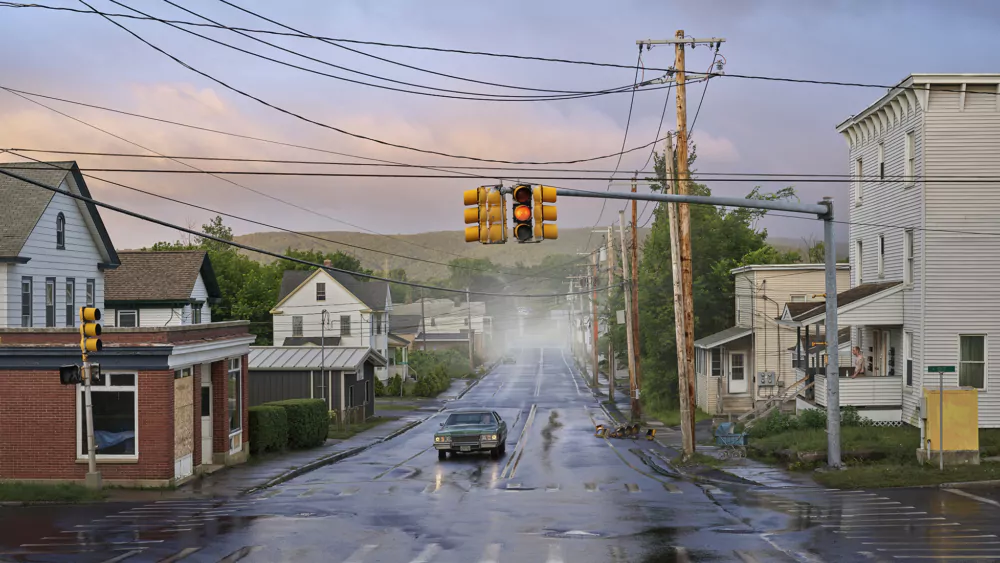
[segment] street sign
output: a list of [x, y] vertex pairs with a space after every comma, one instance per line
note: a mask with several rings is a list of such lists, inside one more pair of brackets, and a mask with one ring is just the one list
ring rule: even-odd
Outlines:
[[625, 311], [623, 310], [617, 310], [616, 313], [616, 322], [620, 325], [625, 324]]
[[955, 373], [955, 366], [951, 365], [952, 366], [929, 366], [926, 370], [930, 373]]

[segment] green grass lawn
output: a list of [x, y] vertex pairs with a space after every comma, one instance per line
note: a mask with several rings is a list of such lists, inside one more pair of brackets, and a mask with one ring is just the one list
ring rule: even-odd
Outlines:
[[[916, 463], [915, 451], [919, 445], [919, 429], [905, 425], [904, 427], [842, 427], [841, 432], [841, 447], [845, 460], [849, 461], [850, 454], [856, 452], [866, 453], [877, 452], [877, 456], [889, 461], [904, 463], [909, 462]], [[825, 452], [827, 448], [827, 435], [825, 429], [813, 429], [795, 430], [758, 438], [750, 436], [749, 443], [752, 451], [759, 457], [778, 457], [780, 451], [788, 451], [794, 454], [801, 452]]]
[[[653, 409], [645, 411], [648, 416], [661, 422], [666, 426], [679, 426], [681, 418], [679, 410], [664, 410]], [[706, 413], [696, 408], [695, 417], [696, 422], [711, 419], [712, 415]]]
[[1000, 480], [1000, 463], [984, 463], [980, 465], [946, 466], [944, 471], [939, 470], [937, 465], [918, 465], [915, 460], [909, 464], [879, 464], [855, 466], [839, 471], [816, 473], [813, 478], [824, 486], [843, 489], [917, 486], [936, 485], [953, 482], [989, 480]]
[[407, 411], [418, 410], [419, 406], [412, 403], [395, 404], [390, 402], [386, 402], [385, 400], [380, 398], [377, 402], [375, 408], [376, 410], [403, 411]]
[[78, 502], [95, 501], [103, 499], [106, 494], [101, 491], [93, 490], [77, 484], [64, 483], [58, 484], [43, 484], [10, 482], [0, 481], [0, 501], [29, 502]]
[[374, 417], [364, 422], [355, 424], [340, 428], [334, 424], [330, 426], [328, 434], [328, 439], [338, 439], [343, 440], [365, 431], [369, 430], [387, 422], [396, 419], [389, 417]]

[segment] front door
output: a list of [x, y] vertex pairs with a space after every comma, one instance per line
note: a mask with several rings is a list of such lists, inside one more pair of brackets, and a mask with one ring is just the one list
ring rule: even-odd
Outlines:
[[[212, 392], [211, 379], [209, 375], [203, 375], [201, 382], [201, 419], [202, 455], [201, 464], [212, 464], [212, 459], [213, 428], [212, 419]], [[202, 374], [210, 374], [210, 364], [203, 364], [202, 369]]]
[[890, 331], [886, 330], [873, 330], [873, 342], [872, 375], [877, 376], [885, 376], [888, 372], [888, 354]]
[[745, 354], [742, 352], [730, 352], [730, 359], [729, 382], [729, 394], [745, 393], [749, 390], [746, 377]]

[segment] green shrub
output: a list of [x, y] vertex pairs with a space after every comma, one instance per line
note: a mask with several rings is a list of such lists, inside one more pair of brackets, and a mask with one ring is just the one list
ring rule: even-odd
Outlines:
[[385, 386], [385, 396], [391, 396], [398, 397], [401, 395], [401, 391], [403, 384], [402, 377], [398, 374], [389, 379], [388, 385]]
[[774, 411], [766, 417], [757, 422], [750, 430], [750, 435], [756, 438], [778, 434], [797, 429], [798, 426], [796, 417], [779, 411]]
[[374, 393], [376, 397], [383, 397], [387, 395], [387, 391], [386, 387], [381, 380], [376, 377], [374, 379]]
[[841, 426], [848, 427], [870, 426], [872, 421], [869, 419], [860, 415], [857, 407], [851, 406], [841, 407]]
[[264, 404], [248, 408], [249, 422], [248, 428], [251, 454], [256, 455], [269, 451], [281, 451], [288, 445], [288, 417], [285, 409], [278, 406]]
[[326, 441], [329, 425], [328, 409], [323, 399], [291, 399], [268, 403], [266, 405], [280, 407], [284, 409], [287, 416], [288, 426], [288, 446], [292, 449], [298, 449], [314, 447], [321, 445]]
[[797, 416], [797, 425], [799, 429], [818, 429], [825, 428], [827, 423], [827, 416], [826, 411], [819, 409], [810, 409], [803, 412]]
[[414, 395], [424, 397], [434, 397], [446, 390], [450, 387], [451, 379], [448, 375], [447, 369], [444, 365], [439, 365], [418, 380], [414, 388]]

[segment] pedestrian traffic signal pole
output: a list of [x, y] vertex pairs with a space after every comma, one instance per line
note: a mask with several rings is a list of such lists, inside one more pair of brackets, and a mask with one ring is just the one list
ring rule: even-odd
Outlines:
[[86, 485], [91, 488], [102, 489], [101, 476], [97, 471], [96, 462], [96, 453], [92, 406], [92, 369], [87, 357], [89, 353], [102, 351], [103, 345], [100, 336], [102, 332], [101, 325], [97, 323], [101, 318], [101, 310], [93, 307], [79, 307], [80, 323], [80, 346], [82, 354], [82, 370], [84, 389], [86, 429], [88, 452], [88, 472], [86, 478]]
[[[833, 225], [834, 216], [832, 199], [828, 197], [815, 204], [807, 204], [796, 202], [759, 200], [733, 197], [654, 193], [642, 194], [627, 192], [596, 192], [564, 188], [556, 188], [557, 196], [645, 201], [758, 209], [813, 215], [824, 221], [826, 310], [826, 344], [828, 359], [828, 374], [834, 374], [827, 377], [827, 405], [839, 405], [839, 371], [837, 313], [836, 259], [836, 246]], [[840, 432], [840, 413], [838, 408], [827, 408], [828, 466], [837, 467], [841, 466]]]

